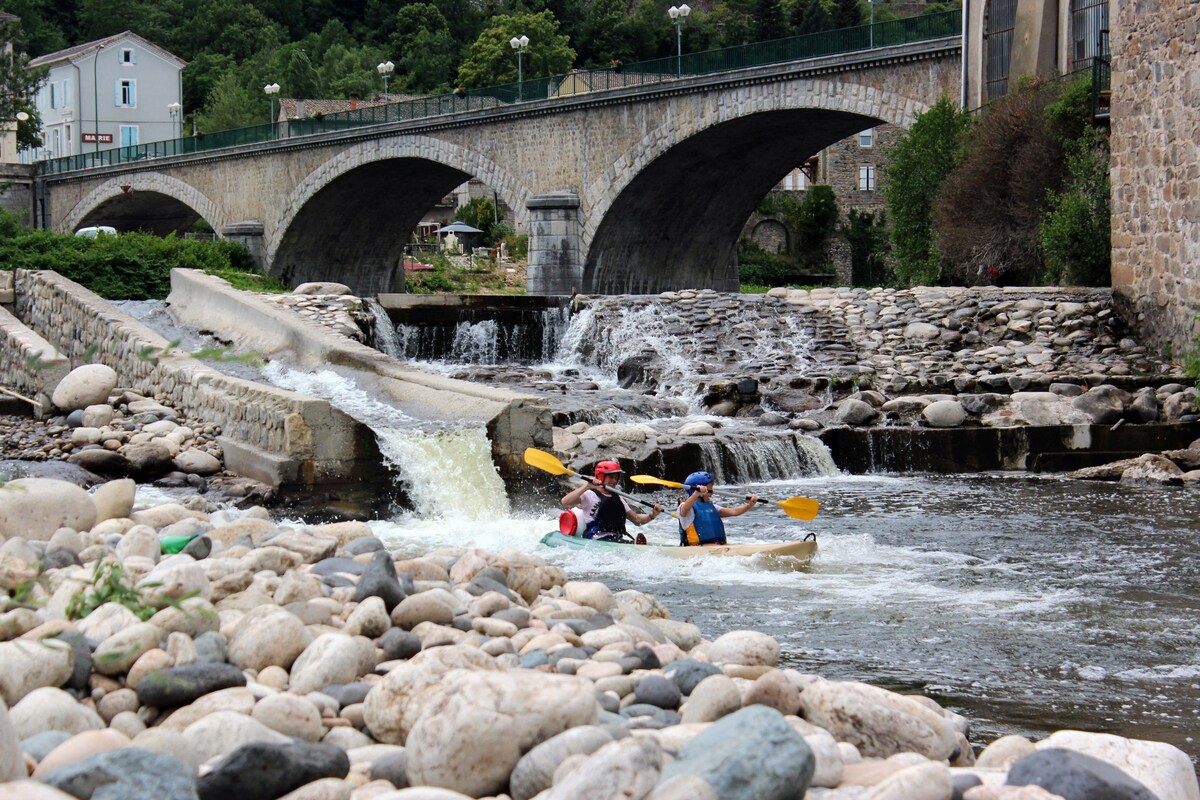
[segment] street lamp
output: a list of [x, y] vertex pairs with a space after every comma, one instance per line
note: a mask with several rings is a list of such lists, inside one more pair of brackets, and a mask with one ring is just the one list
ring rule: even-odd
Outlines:
[[172, 120], [172, 132], [178, 134], [176, 138], [182, 138], [181, 119], [181, 113], [182, 107], [180, 103], [176, 102], [168, 104], [167, 109]]
[[874, 8], [875, 0], [867, 0], [870, 8], [869, 37], [869, 48], [873, 49], [874, 45], [873, 43], [874, 27]]
[[679, 6], [672, 6], [668, 9], [668, 13], [675, 27], [677, 35], [677, 77], [681, 76], [681, 58], [682, 48], [681, 31], [691, 10], [686, 3]]
[[381, 63], [377, 65], [377, 72], [382, 76], [384, 87], [384, 99], [386, 104], [388, 97], [388, 82], [390, 77], [394, 71], [395, 67], [394, 63], [389, 60]]
[[270, 124], [274, 126], [276, 119], [274, 104], [274, 97], [279, 93], [281, 88], [278, 83], [272, 83], [264, 86], [263, 91], [270, 98], [271, 110]]
[[93, 58], [93, 80], [94, 118], [94, 129], [95, 151], [98, 155], [100, 142], [99, 135], [98, 102], [98, 87], [97, 68], [100, 52], [105, 46], [103, 43], [97, 46], [97, 51]]
[[510, 38], [509, 45], [516, 51], [518, 59], [518, 100], [523, 100], [523, 81], [522, 56], [530, 42], [528, 36], [522, 35], [523, 36]]

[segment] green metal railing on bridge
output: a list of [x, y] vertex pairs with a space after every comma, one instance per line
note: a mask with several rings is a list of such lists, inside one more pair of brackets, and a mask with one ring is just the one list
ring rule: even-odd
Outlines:
[[209, 151], [450, 114], [512, 106], [517, 103], [558, 98], [566, 99], [590, 92], [659, 84], [686, 76], [697, 76], [948, 37], [961, 33], [961, 10], [952, 10], [752, 44], [667, 57], [602, 69], [581, 69], [562, 74], [502, 85], [367, 107], [313, 117], [209, 133], [52, 159], [42, 162], [43, 174], [54, 174]]

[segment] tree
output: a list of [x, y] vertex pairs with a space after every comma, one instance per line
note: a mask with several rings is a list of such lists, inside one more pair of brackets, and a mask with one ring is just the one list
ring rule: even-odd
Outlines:
[[1063, 94], [1063, 84], [1023, 79], [1013, 90], [983, 110], [960, 159], [946, 179], [933, 207], [933, 222], [942, 259], [942, 276], [955, 284], [999, 283], [1013, 285], [1033, 285], [1043, 280], [1044, 268], [1041, 246], [1041, 228], [1050, 192], [1060, 190], [1067, 176], [1062, 131], [1073, 126], [1052, 122], [1051, 109]]
[[933, 284], [939, 275], [939, 256], [935, 243], [932, 215], [934, 200], [955, 163], [970, 125], [970, 117], [947, 98], [943, 98], [927, 111], [918, 115], [911, 129], [900, 136], [892, 152], [892, 164], [887, 173], [888, 181], [883, 189], [892, 223], [892, 240], [895, 246], [897, 279], [904, 285]]
[[504, 220], [503, 214], [491, 199], [484, 197], [472, 199], [465, 205], [457, 209], [453, 220], [462, 222], [482, 230], [481, 239], [485, 245], [490, 246], [499, 241], [503, 234], [499, 230]]
[[836, 199], [832, 187], [818, 184], [810, 187], [798, 207], [785, 211], [785, 218], [795, 234], [799, 260], [808, 272], [822, 272], [829, 260], [827, 249], [830, 240], [836, 229], [839, 213]]
[[470, 47], [467, 57], [459, 67], [458, 78], [460, 87], [472, 88], [516, 82], [518, 75], [517, 57], [508, 41], [513, 37], [528, 36], [530, 43], [524, 57], [523, 75], [526, 80], [566, 72], [574, 62], [575, 52], [569, 45], [568, 39], [558, 33], [558, 24], [548, 10], [536, 14], [521, 12], [494, 18], [491, 24]]
[[447, 21], [437, 6], [427, 3], [415, 3], [401, 8], [394, 15], [394, 32], [389, 41], [405, 85], [410, 90], [418, 92], [431, 92], [450, 89], [455, 73], [454, 65], [460, 48], [453, 38]]
[[197, 116], [196, 124], [199, 131], [210, 132], [263, 124], [267, 124], [270, 115], [268, 98], [260, 91], [246, 85], [236, 69], [229, 69], [215, 82], [204, 106]]
[[797, 35], [816, 33], [830, 29], [832, 25], [832, 21], [821, 0], [798, 0], [793, 7], [790, 20], [792, 32]]
[[754, 23], [754, 36], [756, 41], [767, 41], [785, 37], [787, 33], [783, 14], [779, 0], [756, 0], [753, 19]]
[[1051, 282], [1069, 282], [1077, 285], [1106, 286], [1111, 284], [1111, 216], [1108, 138], [1087, 125], [1079, 138], [1068, 144], [1067, 161], [1068, 179], [1063, 191], [1050, 193], [1049, 205], [1041, 227], [1041, 242]]
[[869, 287], [885, 285], [888, 277], [885, 254], [888, 246], [888, 240], [885, 214], [881, 212], [878, 216], [874, 213], [850, 209], [844, 222], [838, 231], [850, 246], [851, 266], [851, 283], [855, 286]]
[[[22, 28], [16, 21], [0, 22], [0, 123], [9, 131], [16, 122], [18, 147], [40, 147], [40, 120], [32, 100], [46, 77], [46, 69], [30, 70], [27, 66], [29, 59], [23, 50]], [[21, 111], [30, 117], [23, 122], [16, 118]]]
[[864, 24], [864, 17], [859, 0], [836, 0], [833, 12], [833, 28], [840, 28], [853, 27]]

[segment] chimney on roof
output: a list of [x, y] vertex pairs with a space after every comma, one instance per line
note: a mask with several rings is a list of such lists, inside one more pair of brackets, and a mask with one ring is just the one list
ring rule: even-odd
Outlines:
[[358, 104], [358, 98], [352, 95], [349, 101], [350, 103], [349, 110], [353, 111], [357, 110]]

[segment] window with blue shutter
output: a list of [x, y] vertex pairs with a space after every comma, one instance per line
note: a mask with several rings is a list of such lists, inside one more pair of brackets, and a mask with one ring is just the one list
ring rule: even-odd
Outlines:
[[127, 107], [131, 108], [136, 107], [136, 81], [133, 79], [120, 79], [116, 82], [115, 89], [115, 95], [114, 102], [117, 107]]

